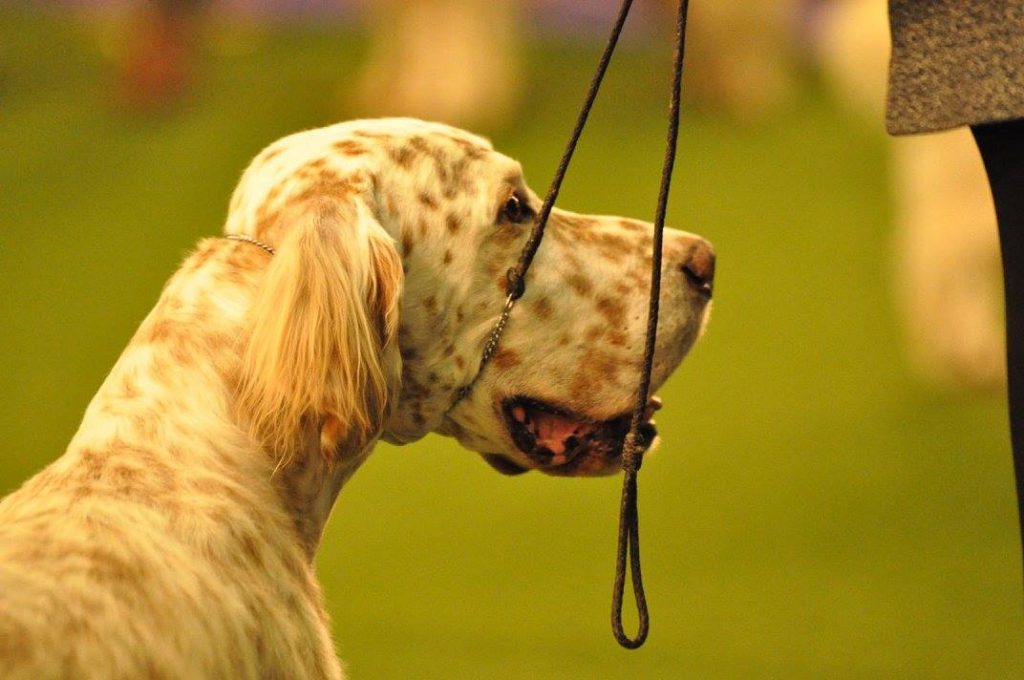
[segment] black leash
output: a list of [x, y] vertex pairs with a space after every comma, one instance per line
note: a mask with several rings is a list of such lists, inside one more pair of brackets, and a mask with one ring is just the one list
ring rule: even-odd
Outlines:
[[[631, 649], [639, 648], [646, 639], [649, 628], [649, 617], [642, 579], [640, 561], [637, 492], [637, 476], [643, 452], [637, 443], [638, 429], [642, 422], [648, 401], [658, 321], [661, 280], [662, 247], [667, 203], [677, 146], [680, 106], [680, 97], [688, 0], [681, 0], [678, 8], [676, 46], [670, 100], [666, 148], [654, 226], [650, 297], [644, 363], [629, 431], [625, 438], [623, 452], [623, 480], [617, 548], [616, 572], [613, 593], [612, 624], [613, 634], [621, 646]], [[631, 638], [624, 632], [622, 622], [622, 608], [627, 554], [629, 558], [634, 594], [639, 620], [637, 635]]]
[[[643, 368], [629, 430], [624, 440], [622, 458], [623, 478], [611, 623], [614, 635], [619, 644], [628, 649], [638, 648], [645, 642], [649, 629], [649, 614], [641, 574], [637, 501], [637, 475], [644, 449], [638, 441], [638, 430], [643, 421], [648, 401], [657, 332], [664, 223], [678, 137], [681, 85], [688, 0], [680, 0], [677, 18], [677, 32], [670, 100], [667, 142], [654, 226], [650, 298]], [[623, 0], [620, 10], [577, 119], [575, 126], [528, 239], [516, 265], [508, 270], [505, 306], [484, 347], [476, 376], [459, 390], [449, 409], [454, 408], [471, 390], [495, 351], [515, 302], [525, 293], [525, 277], [542, 239], [547, 222], [581, 134], [593, 105], [632, 4], [632, 0]], [[632, 576], [632, 583], [639, 621], [637, 634], [633, 638], [625, 633], [622, 623], [622, 610], [627, 558]]]

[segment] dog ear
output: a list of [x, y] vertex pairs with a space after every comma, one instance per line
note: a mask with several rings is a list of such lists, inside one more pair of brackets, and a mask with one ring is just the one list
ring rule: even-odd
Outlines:
[[325, 199], [308, 203], [296, 217], [284, 223], [285, 235], [271, 261], [250, 313], [250, 326], [243, 357], [239, 402], [255, 434], [285, 464], [299, 453], [304, 435], [311, 426], [319, 429], [322, 452], [332, 463], [337, 450], [363, 447], [378, 435], [393, 399], [397, 399], [401, 362], [397, 346], [398, 312], [403, 276], [402, 263], [391, 238], [360, 199]]

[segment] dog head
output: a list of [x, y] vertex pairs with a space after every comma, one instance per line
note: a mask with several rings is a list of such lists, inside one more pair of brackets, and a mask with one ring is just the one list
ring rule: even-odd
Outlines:
[[[615, 470], [640, 372], [646, 330], [653, 228], [649, 223], [615, 217], [579, 215], [556, 209], [495, 355], [478, 377], [481, 353], [506, 299], [506, 273], [518, 258], [542, 202], [526, 184], [519, 163], [495, 151], [486, 140], [447, 126], [402, 118], [347, 123], [293, 135], [272, 145], [253, 160], [233, 198], [227, 228], [278, 245], [255, 309], [246, 365], [247, 403], [261, 429], [283, 442], [290, 427], [304, 419], [319, 422], [325, 448], [343, 441], [369, 441], [378, 434], [395, 443], [409, 443], [434, 430], [455, 437], [504, 473], [538, 469], [554, 474], [601, 474]], [[667, 229], [665, 236], [659, 323], [651, 389], [663, 383], [701, 333], [708, 313], [715, 258], [709, 243], [693, 235]], [[468, 396], [452, 408], [459, 390], [476, 380]]]

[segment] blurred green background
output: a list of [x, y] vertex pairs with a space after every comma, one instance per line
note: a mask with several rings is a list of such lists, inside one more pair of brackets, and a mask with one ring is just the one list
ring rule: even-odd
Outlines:
[[[1021, 572], [1004, 398], [938, 393], [916, 381], [906, 366], [889, 287], [890, 211], [881, 132], [848, 121], [813, 76], [803, 76], [799, 100], [769, 122], [742, 127], [687, 109], [668, 221], [711, 238], [720, 256], [714, 315], [705, 338], [664, 389], [659, 422], [664, 444], [641, 471], [641, 534], [653, 629], [646, 647], [630, 653], [615, 646], [608, 625], [619, 481], [497, 476], [474, 455], [437, 436], [403, 448], [382, 445], [341, 495], [317, 564], [342, 656], [355, 678], [1024, 678]], [[187, 105], [154, 117], [128, 116], [110, 103], [111, 74], [98, 48], [108, 28], [88, 15], [0, 8], [0, 442], [0, 492], [7, 493], [63, 451], [93, 393], [184, 254], [200, 237], [220, 231], [229, 194], [250, 157], [282, 134], [356, 115], [342, 96], [366, 47], [362, 37], [335, 25], [281, 25], [261, 30], [257, 50], [211, 52]], [[564, 208], [651, 218], [662, 152], [668, 49], [633, 41], [618, 54], [560, 200]], [[548, 37], [527, 43], [528, 103], [517, 123], [493, 135], [497, 147], [522, 161], [533, 187], [542, 192], [555, 166], [600, 46]]]

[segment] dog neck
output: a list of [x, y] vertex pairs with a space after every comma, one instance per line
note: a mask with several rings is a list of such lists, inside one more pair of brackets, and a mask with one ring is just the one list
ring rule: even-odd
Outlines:
[[[371, 450], [368, 445], [357, 451], [341, 450], [330, 462], [320, 453], [319, 428], [315, 423], [303, 433], [302, 454], [286, 466], [254, 440], [235, 404], [247, 312], [270, 255], [245, 244], [217, 239], [202, 242], [168, 283], [158, 303], [140, 327], [89, 406], [79, 430], [58, 466], [67, 473], [87, 463], [105, 470], [130, 468], [143, 471], [138, 490], [123, 488], [124, 500], [169, 513], [188, 513], [188, 522], [206, 528], [201, 539], [209, 543], [232, 540], [230, 525], [233, 512], [266, 526], [266, 536], [292, 536], [292, 549], [299, 549], [308, 563], [312, 560], [339, 490]], [[193, 498], [210, 497], [210, 504], [199, 502], [188, 508], [163, 506], [156, 486], [186, 487]]]
[[323, 455], [321, 443], [321, 427], [314, 423], [304, 428], [302, 449], [295, 459], [275, 470], [273, 476], [277, 490], [289, 515], [293, 519], [302, 547], [311, 561], [314, 556], [335, 502], [342, 487], [368, 456], [375, 442], [361, 447], [340, 447], [330, 459]]

